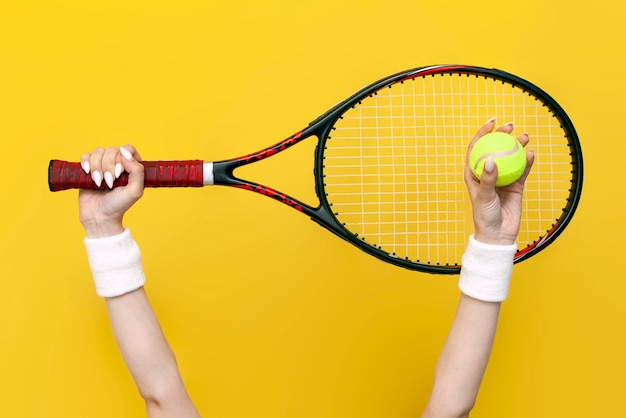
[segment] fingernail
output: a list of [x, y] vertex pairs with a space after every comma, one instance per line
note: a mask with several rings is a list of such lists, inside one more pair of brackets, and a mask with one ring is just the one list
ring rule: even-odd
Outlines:
[[128, 160], [132, 160], [132, 155], [126, 148], [122, 147], [120, 147], [120, 152], [125, 159]]
[[496, 118], [494, 117], [492, 118], [491, 118], [486, 122], [484, 123], [487, 124], [494, 122]]
[[104, 179], [109, 189], [112, 189], [113, 187], [113, 180], [114, 182], [113, 175], [108, 171], [107, 170], [104, 174]]
[[493, 157], [488, 157], [486, 161], [485, 160], [484, 168], [486, 171], [490, 173], [493, 172], [494, 168], [495, 168], [495, 164], [492, 158]]
[[81, 164], [81, 166], [83, 170], [86, 174], [89, 174], [90, 170], [90, 166], [89, 161], [83, 161]]
[[120, 163], [116, 163], [115, 168], [115, 177], [116, 179], [119, 178], [119, 177], [123, 171], [123, 165]]
[[103, 178], [100, 172], [96, 170], [92, 174], [92, 178], [96, 185], [99, 187], [101, 186]]
[[511, 121], [509, 122], [508, 122], [504, 125], [508, 125], [512, 126], [515, 124]]

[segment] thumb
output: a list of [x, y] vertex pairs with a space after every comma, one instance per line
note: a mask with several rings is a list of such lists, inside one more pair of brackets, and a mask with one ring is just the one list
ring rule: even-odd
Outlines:
[[479, 188], [480, 192], [479, 194], [479, 198], [485, 201], [491, 201], [495, 197], [496, 193], [495, 185], [497, 180], [498, 174], [497, 166], [492, 157], [488, 157], [484, 165], [480, 180]]
[[122, 155], [122, 163], [125, 170], [129, 173], [128, 182], [126, 188], [129, 193], [137, 198], [142, 197], [144, 186], [145, 167], [141, 164], [139, 155], [131, 144], [124, 147], [120, 147], [120, 152]]

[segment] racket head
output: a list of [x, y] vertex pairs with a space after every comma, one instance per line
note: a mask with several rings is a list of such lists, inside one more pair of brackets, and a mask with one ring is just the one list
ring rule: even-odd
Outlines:
[[311, 123], [310, 128], [320, 139], [316, 155], [316, 186], [322, 209], [313, 218], [363, 250], [383, 260], [412, 270], [448, 274], [458, 273], [468, 237], [473, 231], [471, 205], [463, 177], [467, 147], [478, 128], [493, 116], [502, 123], [511, 122], [521, 132], [528, 132], [535, 155], [535, 162], [525, 186], [516, 262], [529, 258], [544, 249], [558, 237], [572, 219], [581, 196], [583, 179], [583, 161], [580, 143], [572, 122], [560, 105], [542, 89], [523, 79], [501, 70], [459, 65], [440, 65], [414, 69], [392, 75], [364, 88]]

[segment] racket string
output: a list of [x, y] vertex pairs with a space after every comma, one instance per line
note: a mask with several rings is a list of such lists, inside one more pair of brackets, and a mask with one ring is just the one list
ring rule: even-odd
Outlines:
[[548, 108], [529, 94], [510, 84], [487, 77], [464, 77], [446, 73], [436, 76], [421, 77], [394, 84], [365, 99], [342, 115], [335, 125], [332, 136], [327, 140], [324, 155], [325, 191], [339, 221], [365, 242], [397, 257], [423, 263], [459, 265], [468, 235], [472, 232], [471, 209], [463, 178], [466, 148], [478, 127], [491, 117], [496, 117], [499, 123], [513, 122], [515, 126], [528, 131], [537, 157], [532, 173], [526, 184], [523, 221], [518, 241], [523, 245], [536, 239], [548, 229], [562, 211], [563, 201], [567, 200], [567, 183], [571, 181], [571, 159], [563, 130]]

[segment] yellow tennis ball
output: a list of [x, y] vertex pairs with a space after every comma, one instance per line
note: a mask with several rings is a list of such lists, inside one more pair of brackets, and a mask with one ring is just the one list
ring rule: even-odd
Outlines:
[[516, 181], [522, 174], [526, 167], [526, 154], [522, 145], [516, 138], [509, 134], [501, 132], [492, 132], [481, 137], [474, 145], [470, 154], [470, 167], [475, 176], [480, 180], [484, 165], [490, 156], [496, 164], [498, 173], [496, 186], [500, 187], [509, 185]]

